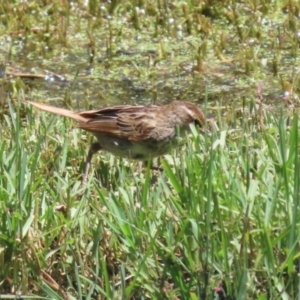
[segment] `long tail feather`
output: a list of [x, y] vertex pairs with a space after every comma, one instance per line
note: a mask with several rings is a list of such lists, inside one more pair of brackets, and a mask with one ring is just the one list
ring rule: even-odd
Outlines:
[[31, 105], [45, 111], [53, 113], [59, 115], [63, 116], [68, 117], [78, 122], [87, 122], [88, 120], [87, 118], [83, 117], [79, 114], [70, 110], [49, 105], [32, 101], [30, 101], [24, 100], [23, 102]]

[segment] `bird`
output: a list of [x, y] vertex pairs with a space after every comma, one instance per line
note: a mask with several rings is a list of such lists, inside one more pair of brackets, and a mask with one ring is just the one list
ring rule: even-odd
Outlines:
[[97, 141], [90, 146], [86, 160], [85, 172], [82, 181], [87, 181], [92, 158], [94, 154], [100, 150], [107, 151], [117, 156], [124, 157], [136, 160], [145, 161], [169, 153], [172, 148], [179, 146], [181, 137], [189, 130], [192, 123], [203, 128], [205, 124], [205, 117], [202, 111], [196, 104], [185, 101], [173, 101], [164, 105], [121, 105], [111, 106], [93, 110], [78, 112], [42, 103], [32, 101], [24, 100], [24, 102], [44, 111], [52, 113], [72, 119], [78, 123], [76, 127], [92, 133], [96, 137]]

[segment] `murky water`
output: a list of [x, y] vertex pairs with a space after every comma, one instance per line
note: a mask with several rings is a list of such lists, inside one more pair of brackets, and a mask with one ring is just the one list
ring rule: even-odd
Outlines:
[[[10, 7], [14, 11], [20, 10], [24, 15], [7, 16], [7, 23], [1, 25], [0, 50], [0, 60], [6, 63], [6, 77], [14, 82], [18, 73], [27, 88], [26, 94], [31, 100], [56, 103], [68, 102], [73, 107], [99, 107], [112, 104], [164, 102], [179, 99], [202, 103], [207, 90], [209, 104], [214, 105], [220, 103], [237, 106], [245, 99], [252, 100], [257, 96], [257, 82], [263, 82], [262, 89], [265, 101], [276, 105], [285, 101], [284, 94], [289, 102], [296, 106], [298, 102], [297, 90], [299, 83], [299, 29], [291, 24], [291, 19], [296, 20], [300, 17], [292, 14], [286, 9], [275, 7], [266, 14], [258, 9], [253, 10], [245, 4], [237, 4], [236, 10], [240, 24], [236, 24], [232, 15], [234, 11], [231, 7], [218, 8], [221, 14], [211, 16], [191, 11], [189, 15], [192, 26], [190, 35], [187, 25], [187, 21], [176, 1], [164, 10], [165, 14], [160, 21], [150, 8], [136, 8], [139, 20], [140, 30], [136, 30], [137, 25], [132, 21], [132, 12], [120, 4], [114, 16], [108, 16], [109, 3], [105, 2], [101, 4], [101, 15], [97, 17], [88, 14], [88, 7], [84, 2], [74, 3], [59, 10], [59, 7], [37, 6], [24, 1], [22, 10], [16, 6]], [[31, 29], [24, 32], [24, 26], [14, 25], [24, 19], [31, 23], [26, 27]]]

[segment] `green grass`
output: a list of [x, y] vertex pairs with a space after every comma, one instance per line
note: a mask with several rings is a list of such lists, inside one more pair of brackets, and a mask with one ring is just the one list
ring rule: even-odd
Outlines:
[[[281, 117], [264, 110], [258, 115], [256, 111], [250, 117], [246, 112], [241, 116], [231, 115], [231, 124], [235, 124], [234, 130], [223, 122], [218, 122], [219, 130], [215, 130], [211, 136], [200, 134], [194, 129], [186, 147], [161, 159], [162, 172], [146, 169], [137, 174], [136, 164], [103, 152], [95, 156], [93, 167], [86, 186], [79, 184], [84, 168], [84, 160], [91, 137], [76, 129], [72, 130], [72, 123], [62, 118], [18, 106], [17, 110], [11, 106], [9, 112], [4, 118], [4, 125], [1, 129], [0, 202], [1, 265], [0, 274], [2, 295], [8, 295], [12, 292], [49, 299], [91, 299], [203, 299], [215, 297], [219, 299], [295, 299], [299, 297], [299, 217], [297, 213], [299, 205], [299, 154], [298, 117]], [[223, 291], [226, 298], [217, 295], [216, 290]]]
[[[0, 10], [0, 299], [14, 299], [19, 296], [25, 299], [216, 299], [300, 299], [299, 260], [299, 124], [297, 112], [293, 116], [288, 108], [299, 106], [299, 5], [297, 1], [271, 0], [136, 1], [87, 1], [33, 1], [1, 1]], [[95, 155], [87, 184], [83, 187], [80, 182], [85, 166], [85, 156], [94, 137], [74, 128], [70, 121], [20, 105], [22, 99], [45, 102], [50, 99], [53, 105], [68, 105], [75, 110], [101, 107], [109, 104], [164, 102], [177, 99], [202, 103], [206, 97], [205, 114], [216, 116], [216, 128], [211, 135], [203, 135], [194, 128], [186, 146], [160, 159], [161, 172], [145, 168], [139, 173], [136, 163], [104, 153]], [[253, 95], [259, 81], [258, 94], [268, 106], [257, 105]]]

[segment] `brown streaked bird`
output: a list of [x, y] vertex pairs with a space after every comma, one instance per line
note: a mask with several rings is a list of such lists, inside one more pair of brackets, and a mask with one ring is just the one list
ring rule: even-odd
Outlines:
[[205, 122], [205, 117], [201, 110], [193, 103], [181, 101], [174, 101], [168, 104], [162, 106], [150, 105], [139, 105], [135, 106], [127, 105], [119, 105], [95, 110], [79, 112], [75, 112], [65, 109], [31, 101], [23, 101], [45, 111], [70, 118], [78, 122], [77, 128], [80, 128], [92, 133], [98, 140], [90, 146], [86, 162], [86, 167], [83, 179], [86, 182], [93, 154], [100, 150], [108, 151], [117, 156], [140, 160], [146, 160], [166, 154], [174, 147], [178, 146], [178, 131], [182, 134], [188, 130], [191, 123], [198, 125], [203, 126]]

